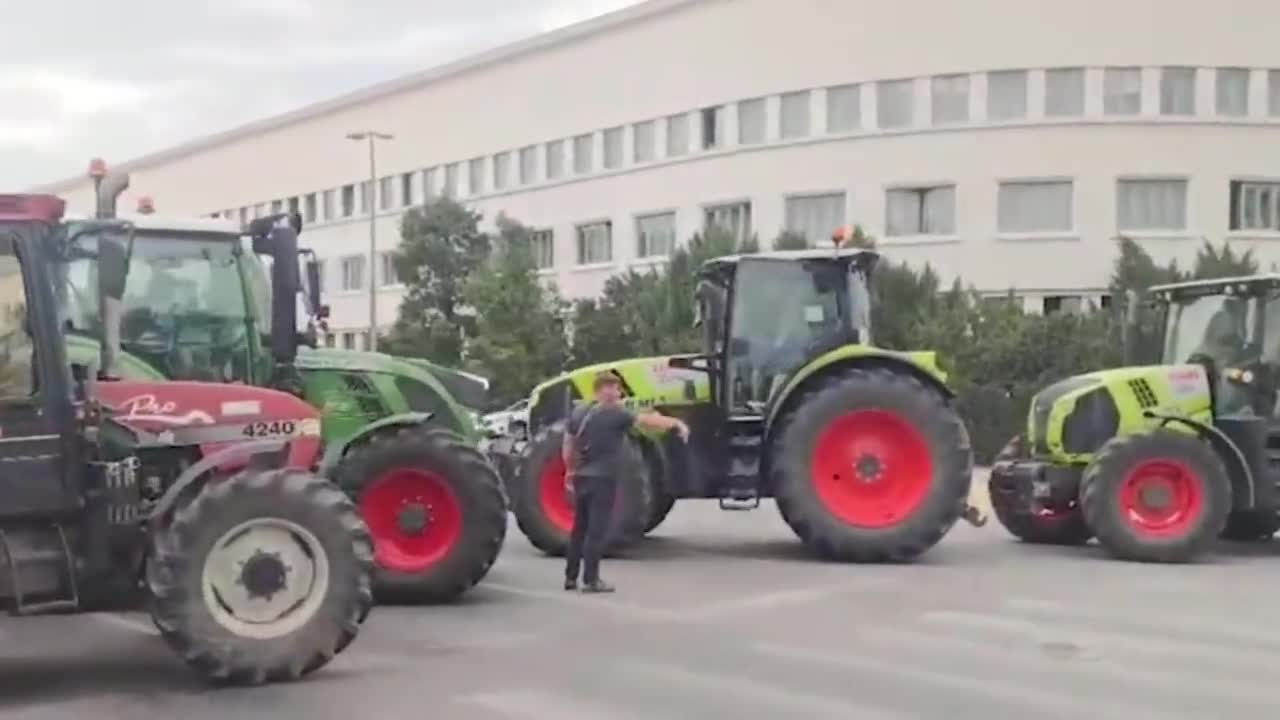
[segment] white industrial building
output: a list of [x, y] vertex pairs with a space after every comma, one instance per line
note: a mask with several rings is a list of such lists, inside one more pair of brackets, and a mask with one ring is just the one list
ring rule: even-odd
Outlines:
[[[379, 250], [395, 248], [400, 214], [428, 193], [451, 193], [493, 219], [500, 210], [536, 228], [544, 271], [567, 296], [593, 296], [611, 273], [660, 263], [669, 249], [712, 221], [767, 242], [787, 228], [823, 243], [842, 222], [862, 224], [889, 257], [924, 263], [992, 294], [1014, 287], [1031, 310], [1062, 308], [1103, 296], [1118, 235], [1135, 237], [1156, 257], [1190, 263], [1202, 238], [1252, 249], [1269, 266], [1280, 254], [1280, 2], [1123, 0], [1083, 3], [982, 0], [893, 3], [870, 0], [651, 0], [591, 21], [126, 163], [134, 178], [130, 196], [150, 195], [162, 213], [222, 214], [237, 220], [296, 205], [310, 224], [302, 240], [326, 260], [326, 293], [339, 343], [359, 346], [368, 323], [368, 272], [375, 269], [381, 326], [391, 325], [400, 293], [383, 260], [368, 267], [369, 211], [375, 209]], [[378, 182], [369, 189], [367, 145], [345, 136], [369, 129], [395, 136], [377, 143]], [[87, 178], [75, 178], [46, 187], [87, 209], [90, 191]]]

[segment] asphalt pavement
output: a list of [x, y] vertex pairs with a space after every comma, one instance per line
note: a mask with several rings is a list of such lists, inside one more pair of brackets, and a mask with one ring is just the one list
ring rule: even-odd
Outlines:
[[604, 575], [620, 588], [615, 596], [586, 596], [560, 591], [561, 561], [540, 556], [515, 529], [493, 573], [461, 603], [444, 607], [378, 607], [351, 649], [306, 682], [249, 689], [213, 690], [196, 681], [160, 643], [145, 616], [126, 614], [0, 620], [0, 719], [9, 720], [92, 718], [107, 720], [250, 718], [493, 720], [833, 719], [1216, 718], [1277, 715], [1280, 705], [1275, 688], [1280, 629], [1269, 622], [1280, 592], [1280, 543], [1224, 547], [1206, 562], [1188, 566], [1149, 566], [1107, 560], [1096, 546], [1080, 549], [1029, 547], [1014, 542], [994, 521], [980, 530], [961, 524], [927, 555], [912, 565], [838, 565], [811, 559], [769, 503], [754, 512], [720, 512], [712, 502], [679, 504], [667, 522], [627, 558], [605, 562]]

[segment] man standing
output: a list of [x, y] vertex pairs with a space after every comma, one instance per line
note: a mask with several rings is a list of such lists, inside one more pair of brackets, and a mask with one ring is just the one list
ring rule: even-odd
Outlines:
[[599, 578], [599, 566], [617, 492], [617, 485], [624, 470], [626, 437], [635, 424], [661, 431], [676, 429], [682, 440], [688, 441], [689, 428], [683, 421], [650, 411], [634, 414], [621, 405], [621, 382], [612, 372], [600, 372], [592, 382], [596, 402], [575, 409], [568, 421], [562, 449], [569, 486], [574, 492], [575, 516], [570, 542], [566, 554], [565, 590], [577, 590], [580, 565], [585, 592], [596, 593], [613, 592], [614, 588]]

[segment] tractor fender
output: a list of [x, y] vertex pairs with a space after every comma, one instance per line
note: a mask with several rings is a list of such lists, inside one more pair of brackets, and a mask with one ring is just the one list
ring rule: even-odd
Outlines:
[[393, 415], [382, 418], [363, 427], [360, 431], [340, 442], [335, 442], [327, 447], [321, 460], [318, 472], [322, 477], [331, 477], [333, 471], [350, 449], [367, 441], [372, 437], [389, 428], [399, 428], [425, 425], [433, 419], [436, 414], [429, 412], [411, 412]]
[[1194, 430], [1204, 439], [1208, 441], [1224, 462], [1231, 482], [1234, 497], [1246, 497], [1249, 503], [1243, 507], [1253, 507], [1256, 502], [1255, 490], [1256, 486], [1252, 471], [1242, 451], [1227, 435], [1217, 428], [1197, 420], [1185, 416], [1168, 414], [1148, 410], [1143, 412], [1146, 418], [1158, 420], [1162, 426], [1172, 422], [1184, 424]]
[[862, 346], [849, 346], [817, 358], [799, 369], [788, 379], [782, 389], [771, 401], [766, 411], [765, 426], [767, 436], [777, 419], [787, 410], [796, 397], [800, 397], [805, 389], [833, 372], [859, 367], [881, 367], [910, 375], [948, 399], [956, 397], [954, 391], [947, 385], [941, 372], [924, 366], [914, 360], [911, 354], [895, 353]]
[[289, 452], [289, 442], [285, 440], [257, 440], [237, 444], [207, 455], [185, 469], [164, 493], [148, 515], [148, 521], [154, 523], [166, 517], [174, 508], [181, 496], [198, 482], [209, 477], [212, 470], [243, 460], [250, 469], [270, 469], [282, 467], [287, 463]]

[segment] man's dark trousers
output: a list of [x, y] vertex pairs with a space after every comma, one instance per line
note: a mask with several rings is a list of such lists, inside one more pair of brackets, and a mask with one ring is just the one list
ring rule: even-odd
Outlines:
[[599, 580], [599, 568], [608, 529], [611, 523], [617, 484], [613, 478], [575, 478], [575, 517], [569, 545], [566, 554], [566, 579], [576, 581], [579, 575], [579, 569], [581, 564], [583, 583], [590, 584]]

